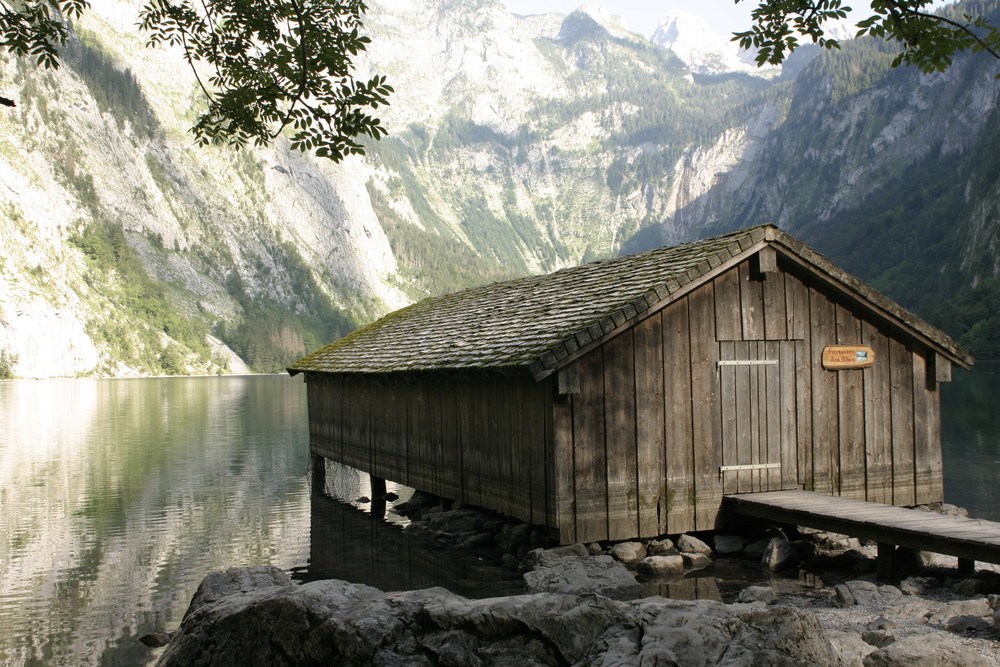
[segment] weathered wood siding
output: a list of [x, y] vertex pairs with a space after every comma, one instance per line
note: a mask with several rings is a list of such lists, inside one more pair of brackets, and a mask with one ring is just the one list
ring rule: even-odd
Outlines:
[[[938, 394], [925, 351], [901, 342], [889, 325], [858, 311], [782, 259], [778, 270], [759, 274], [755, 258], [730, 269], [573, 362], [579, 375], [579, 390], [555, 405], [554, 426], [559, 503], [558, 528], [562, 542], [624, 539], [715, 528], [723, 494], [795, 488], [901, 505], [942, 500]], [[821, 364], [823, 347], [837, 344], [869, 345], [875, 352], [875, 364], [868, 369], [828, 371]], [[745, 466], [721, 473], [721, 466]]]
[[[538, 383], [526, 372], [417, 373], [379, 376], [314, 374], [308, 378], [312, 452], [394, 481], [556, 529], [561, 542], [629, 539], [716, 528], [723, 494], [796, 488], [899, 505], [939, 501], [943, 496], [937, 378], [948, 378], [948, 362], [915, 345], [886, 322], [832, 292], [823, 280], [784, 257], [744, 260], [593, 348], [579, 351], [560, 372]], [[862, 370], [825, 371], [821, 363], [823, 348], [839, 344], [867, 345], [875, 351], [875, 365]]]
[[495, 373], [462, 374], [416, 373], [403, 376], [316, 375], [308, 377], [311, 449], [313, 453], [443, 497], [489, 508], [537, 525], [555, 525], [554, 474], [552, 437], [553, 381], [535, 382], [530, 376]]

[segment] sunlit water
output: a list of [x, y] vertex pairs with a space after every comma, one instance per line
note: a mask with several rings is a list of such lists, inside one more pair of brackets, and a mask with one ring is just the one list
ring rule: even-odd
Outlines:
[[[301, 381], [280, 376], [125, 380], [68, 380], [0, 382], [0, 665], [140, 665], [154, 662], [157, 653], [137, 642], [143, 634], [175, 628], [202, 577], [210, 571], [240, 564], [269, 563], [290, 571], [297, 580], [336, 577], [393, 590], [439, 585], [472, 597], [520, 592], [520, 575], [470, 555], [438, 551], [404, 534], [399, 522], [376, 520], [336, 498], [351, 500], [367, 494], [367, 479], [352, 470], [331, 466], [325, 495], [310, 494], [305, 387]], [[1000, 474], [1000, 416], [995, 399], [1000, 389], [1000, 367], [982, 366], [973, 374], [958, 373], [943, 395], [947, 499], [984, 518], [1000, 519], [996, 480]], [[654, 592], [693, 597], [704, 583], [688, 582]]]

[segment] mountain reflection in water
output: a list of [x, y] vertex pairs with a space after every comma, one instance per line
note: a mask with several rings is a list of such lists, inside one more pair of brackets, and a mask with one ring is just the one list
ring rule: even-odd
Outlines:
[[[284, 376], [243, 377], [0, 382], [0, 665], [141, 665], [154, 663], [157, 653], [137, 642], [140, 635], [175, 628], [199, 582], [208, 572], [237, 565], [269, 563], [292, 572], [295, 579], [343, 578], [389, 590], [443, 586], [467, 596], [481, 597], [521, 592], [520, 575], [472, 554], [439, 549], [407, 535], [388, 505], [385, 520], [370, 517], [371, 505], [356, 502], [367, 491], [365, 474], [333, 465], [324, 494], [310, 494], [307, 409], [304, 383]], [[995, 406], [1000, 390], [1000, 366], [983, 364], [944, 387], [942, 400], [946, 498], [985, 518], [1000, 519], [1000, 413]], [[682, 598], [728, 596], [760, 570], [739, 572], [745, 563], [718, 564], [702, 578], [646, 583], [644, 592]]]

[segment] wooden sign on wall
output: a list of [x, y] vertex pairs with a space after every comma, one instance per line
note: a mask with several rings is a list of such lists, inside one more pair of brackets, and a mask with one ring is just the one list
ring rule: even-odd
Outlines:
[[823, 351], [822, 361], [824, 369], [835, 370], [867, 368], [874, 363], [875, 355], [874, 350], [868, 346], [852, 345], [826, 346]]

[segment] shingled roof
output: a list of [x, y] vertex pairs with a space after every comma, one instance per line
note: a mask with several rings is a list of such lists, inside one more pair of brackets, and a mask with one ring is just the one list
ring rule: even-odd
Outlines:
[[572, 353], [601, 339], [685, 293], [723, 268], [755, 253], [768, 244], [826, 276], [828, 280], [878, 314], [896, 322], [961, 366], [968, 367], [973, 359], [950, 338], [837, 267], [811, 249], [772, 225], [763, 225], [672, 247], [666, 247], [535, 276], [483, 286], [425, 300], [394, 312], [296, 362], [287, 370], [291, 373], [386, 373], [433, 370], [526, 368], [539, 380], [551, 373]]

